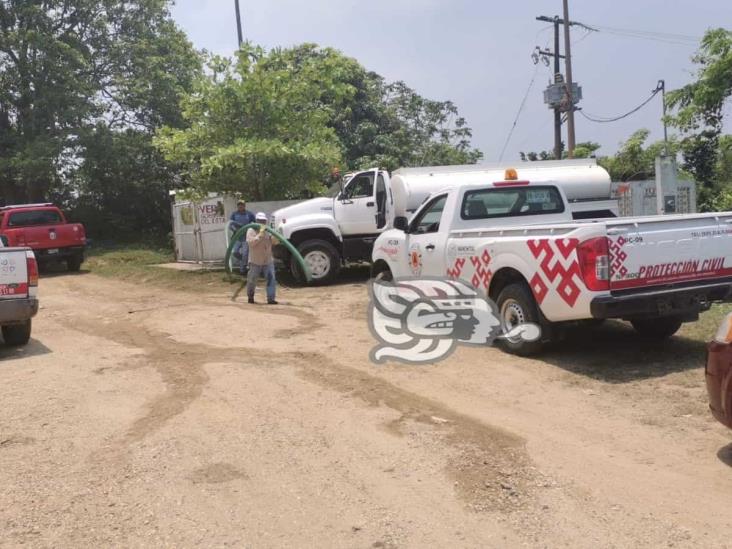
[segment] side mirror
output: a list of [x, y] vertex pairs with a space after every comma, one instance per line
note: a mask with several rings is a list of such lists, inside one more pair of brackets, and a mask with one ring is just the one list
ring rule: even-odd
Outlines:
[[408, 221], [406, 217], [402, 216], [399, 216], [394, 219], [394, 228], [406, 232], [408, 227]]
[[2, 246], [4, 247], [8, 247], [8, 239], [6, 235], [0, 235], [0, 242], [2, 242]]

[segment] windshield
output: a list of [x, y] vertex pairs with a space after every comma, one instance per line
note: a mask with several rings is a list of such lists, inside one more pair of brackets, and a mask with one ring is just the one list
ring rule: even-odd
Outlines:
[[29, 210], [10, 214], [8, 225], [10, 227], [15, 227], [61, 223], [62, 221], [59, 212], [54, 210]]

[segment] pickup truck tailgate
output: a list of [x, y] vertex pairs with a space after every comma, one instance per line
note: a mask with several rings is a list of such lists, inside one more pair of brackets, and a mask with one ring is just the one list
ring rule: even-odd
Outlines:
[[678, 216], [633, 218], [607, 222], [610, 269], [610, 291], [617, 291], [698, 281], [705, 281], [732, 276], [732, 213], [719, 214], [706, 214]]
[[34, 249], [55, 249], [70, 246], [84, 245], [84, 242], [78, 227], [72, 224], [60, 224], [51, 226], [26, 226], [15, 230], [22, 231], [25, 239], [25, 245]]
[[28, 285], [28, 279], [26, 253], [24, 250], [5, 250], [0, 247], [0, 299], [11, 299], [20, 296], [26, 296], [29, 290]]

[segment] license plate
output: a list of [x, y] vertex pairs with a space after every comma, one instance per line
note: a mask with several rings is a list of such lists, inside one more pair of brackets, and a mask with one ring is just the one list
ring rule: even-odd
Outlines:
[[21, 290], [20, 286], [17, 284], [0, 284], [0, 296], [10, 295], [14, 295]]
[[46, 252], [48, 254], [57, 254], [59, 251], [59, 249], [47, 249]]

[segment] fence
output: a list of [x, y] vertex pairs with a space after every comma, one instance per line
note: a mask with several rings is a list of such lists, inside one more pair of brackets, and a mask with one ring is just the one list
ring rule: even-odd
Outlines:
[[[211, 266], [222, 263], [225, 257], [227, 240], [225, 232], [230, 215], [236, 210], [237, 198], [230, 196], [212, 195], [200, 202], [175, 198], [172, 204], [172, 220], [176, 260], [182, 262], [192, 262]], [[262, 211], [269, 216], [278, 209], [301, 202], [297, 200], [285, 201], [247, 202], [247, 209], [255, 213]]]

